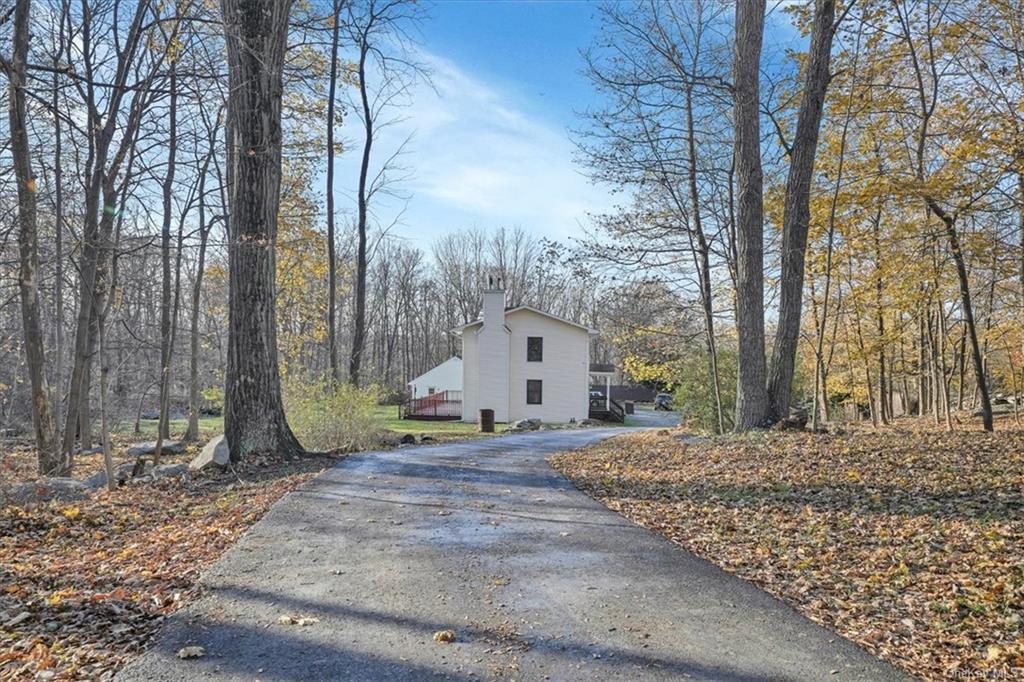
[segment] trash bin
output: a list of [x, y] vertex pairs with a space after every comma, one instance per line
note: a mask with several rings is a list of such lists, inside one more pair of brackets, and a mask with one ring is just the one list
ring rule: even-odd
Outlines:
[[624, 411], [626, 415], [631, 415], [635, 413], [635, 405], [633, 401], [624, 401]]
[[485, 433], [493, 433], [495, 430], [495, 415], [493, 409], [479, 409], [479, 431]]

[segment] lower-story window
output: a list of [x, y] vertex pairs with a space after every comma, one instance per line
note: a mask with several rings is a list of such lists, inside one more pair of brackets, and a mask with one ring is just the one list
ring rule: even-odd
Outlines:
[[526, 403], [532, 405], [538, 405], [542, 404], [542, 380], [527, 380], [527, 396]]

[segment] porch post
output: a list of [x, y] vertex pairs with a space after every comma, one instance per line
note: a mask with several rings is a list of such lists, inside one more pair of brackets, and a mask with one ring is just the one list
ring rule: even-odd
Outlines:
[[606, 407], [606, 411], [610, 411], [610, 375], [606, 374], [605, 377], [605, 385]]

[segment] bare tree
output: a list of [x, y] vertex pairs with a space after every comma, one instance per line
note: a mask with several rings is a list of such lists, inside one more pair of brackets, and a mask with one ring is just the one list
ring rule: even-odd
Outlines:
[[329, 366], [332, 380], [336, 381], [340, 380], [337, 346], [337, 269], [335, 211], [335, 121], [336, 93], [338, 81], [338, 66], [342, 13], [346, 0], [332, 0], [331, 60], [328, 93], [327, 122], [326, 209], [327, 232], [328, 280], [328, 348]]
[[32, 412], [38, 455], [38, 469], [43, 474], [58, 472], [61, 468], [56, 446], [55, 424], [50, 402], [50, 391], [46, 374], [46, 366], [38, 287], [39, 256], [38, 252], [36, 180], [32, 167], [27, 120], [26, 93], [31, 4], [30, 0], [17, 0], [14, 10], [13, 47], [11, 58], [0, 61], [9, 81], [9, 115], [11, 155], [14, 165], [18, 199], [18, 240], [20, 261], [19, 284], [25, 349], [32, 394]]
[[[349, 6], [347, 29], [358, 53], [356, 68], [359, 113], [364, 132], [357, 191], [355, 272], [353, 328], [349, 362], [349, 382], [358, 386], [366, 339], [366, 289], [368, 262], [369, 207], [373, 195], [385, 188], [389, 182], [387, 172], [401, 152], [401, 148], [384, 163], [380, 171], [373, 175], [370, 167], [374, 142], [382, 126], [381, 113], [398, 104], [407, 96], [411, 78], [422, 74], [422, 70], [408, 57], [406, 25], [417, 20], [421, 14], [414, 0], [365, 0]], [[372, 66], [379, 83], [371, 86], [369, 70]]]

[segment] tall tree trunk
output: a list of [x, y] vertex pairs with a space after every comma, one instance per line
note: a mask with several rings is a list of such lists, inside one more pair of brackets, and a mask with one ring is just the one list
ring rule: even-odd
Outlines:
[[162, 276], [161, 299], [161, 372], [160, 377], [158, 430], [153, 458], [154, 466], [159, 465], [162, 454], [163, 444], [169, 433], [169, 397], [171, 376], [172, 344], [172, 317], [171, 246], [172, 199], [173, 198], [177, 148], [177, 79], [175, 70], [172, 64], [170, 79], [167, 170], [162, 184], [163, 216], [161, 231], [161, 262]]
[[228, 57], [230, 95], [228, 101], [230, 164], [230, 214], [228, 222], [229, 274], [229, 324], [225, 402], [225, 432], [233, 461], [239, 461], [251, 453], [299, 454], [303, 451], [287, 422], [281, 396], [276, 329], [275, 250], [280, 199], [282, 74], [291, 0], [221, 0]]
[[718, 434], [725, 433], [725, 422], [720, 387], [720, 378], [714, 324], [713, 291], [710, 266], [710, 247], [704, 233], [698, 186], [697, 167], [696, 134], [693, 114], [692, 87], [686, 87], [685, 100], [687, 124], [688, 178], [692, 220], [691, 233], [696, 237], [699, 272], [699, 284], [706, 337], [706, 342], [718, 430]]
[[[1017, 174], [1018, 194], [1017, 194], [1019, 225], [1019, 268], [1020, 324], [1024, 329], [1024, 147], [1018, 151], [1018, 159], [1022, 159]], [[1015, 394], [1015, 404], [1021, 400], [1021, 394]], [[1022, 351], [1024, 351], [1024, 333], [1021, 337]]]
[[32, 166], [27, 124], [26, 96], [28, 48], [30, 37], [31, 0], [17, 0], [14, 10], [14, 18], [11, 60], [3, 63], [9, 82], [9, 118], [11, 154], [17, 184], [18, 204], [19, 286], [25, 352], [32, 395], [32, 412], [38, 460], [38, 471], [43, 474], [62, 473], [63, 468], [57, 450], [54, 418], [51, 407], [49, 386], [47, 376], [37, 277], [39, 266], [37, 222], [37, 188]]
[[[210, 226], [206, 221], [205, 198], [205, 183], [207, 167], [204, 163], [198, 185], [198, 201], [200, 242], [196, 268], [196, 278], [192, 289], [190, 320], [189, 407], [189, 417], [188, 426], [184, 438], [188, 441], [197, 440], [199, 435], [200, 392], [199, 385], [199, 322], [202, 287]], [[215, 153], [211, 145], [210, 154]]]
[[919, 310], [917, 316], [918, 327], [917, 344], [918, 355], [917, 382], [918, 406], [916, 412], [916, 416], [923, 417], [928, 410], [927, 379], [926, 369], [927, 363], [925, 336], [925, 327], [924, 312]]
[[115, 491], [116, 484], [110, 438], [109, 409], [108, 401], [109, 375], [109, 359], [107, 355], [106, 336], [106, 313], [100, 313], [98, 335], [98, 350], [101, 364], [100, 371], [100, 412], [101, 444], [103, 452], [104, 469], [106, 474], [108, 491]]
[[880, 230], [883, 206], [881, 202], [872, 220], [872, 231], [875, 261], [874, 283], [876, 330], [878, 337], [878, 396], [879, 420], [882, 424], [887, 424], [889, 416], [887, 394], [885, 324], [883, 302], [884, 283], [882, 278], [881, 263], [882, 256]]
[[337, 307], [337, 292], [335, 212], [334, 178], [335, 168], [335, 106], [338, 69], [338, 54], [339, 50], [342, 0], [334, 0], [330, 75], [328, 93], [327, 126], [326, 206], [327, 222], [328, 296], [328, 350], [330, 374], [333, 381], [337, 382], [340, 378], [338, 362], [336, 313]]
[[760, 115], [759, 92], [760, 58], [764, 30], [765, 0], [738, 0], [736, 7], [735, 30], [735, 50], [733, 74], [734, 157], [737, 192], [736, 225], [737, 274], [736, 293], [736, 316], [738, 335], [738, 367], [735, 430], [742, 431], [766, 425], [768, 413], [765, 361], [763, 270], [763, 179], [760, 153]]
[[[59, 64], [59, 48], [54, 58], [54, 65], [52, 103], [54, 122], [54, 174], [55, 228], [55, 296], [56, 300], [55, 323], [56, 330], [55, 349], [54, 395], [53, 403], [55, 420], [55, 428], [62, 423], [62, 407], [64, 384], [64, 270], [64, 246], [63, 237], [64, 225], [63, 192], [62, 139], [62, 129], [58, 107], [59, 87], [59, 77], [55, 67]], [[55, 431], [55, 439], [59, 436]], [[55, 456], [59, 456], [59, 452], [55, 452]]]
[[790, 398], [798, 340], [803, 296], [805, 257], [810, 217], [810, 189], [825, 95], [831, 77], [829, 66], [835, 19], [835, 0], [816, 0], [811, 39], [795, 135], [790, 151], [790, 163], [784, 203], [779, 301], [779, 318], [768, 376], [768, 417], [774, 421], [788, 416]]
[[374, 125], [373, 114], [369, 102], [366, 81], [366, 62], [369, 52], [369, 47], [365, 34], [360, 45], [360, 56], [358, 64], [359, 89], [365, 134], [359, 175], [357, 201], [358, 205], [357, 220], [356, 280], [354, 296], [353, 340], [350, 351], [349, 372], [349, 382], [357, 387], [360, 382], [360, 373], [365, 340], [367, 250], [368, 186], [369, 163], [374, 136]]
[[971, 347], [973, 365], [978, 393], [980, 397], [983, 427], [987, 431], [993, 431], [993, 420], [992, 407], [987, 384], [983, 357], [976, 328], [968, 275], [954, 215], [953, 217], [943, 209], [932, 199], [927, 198], [929, 209], [943, 222], [957, 272], [964, 318]]

